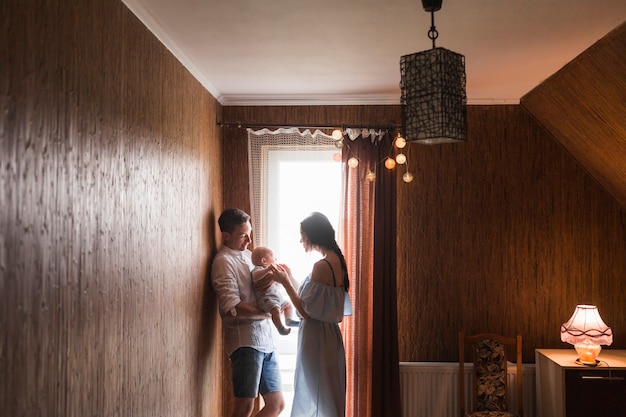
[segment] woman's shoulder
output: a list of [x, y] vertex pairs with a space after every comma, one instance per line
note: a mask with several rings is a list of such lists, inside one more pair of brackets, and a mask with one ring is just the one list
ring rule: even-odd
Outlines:
[[330, 286], [336, 286], [336, 284], [338, 273], [341, 269], [341, 265], [339, 261], [335, 262], [333, 258], [329, 259], [328, 258], [321, 259], [314, 264], [313, 269], [311, 276], [311, 280], [316, 282]]
[[328, 283], [329, 279], [332, 284], [332, 276], [330, 272], [330, 269], [326, 260], [324, 259], [320, 259], [314, 263], [310, 277], [311, 277], [311, 281], [322, 284], [329, 285]]
[[322, 272], [325, 270], [330, 273], [329, 261], [324, 258], [317, 261], [313, 264], [313, 272]]

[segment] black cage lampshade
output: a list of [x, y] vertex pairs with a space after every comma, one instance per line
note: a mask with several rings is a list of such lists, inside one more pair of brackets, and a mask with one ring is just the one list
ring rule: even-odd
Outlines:
[[402, 56], [400, 62], [401, 82], [400, 82], [404, 132], [407, 141], [431, 144], [466, 141], [467, 137], [466, 130], [466, 85], [465, 62], [464, 56], [440, 47], [435, 47], [435, 41], [437, 34], [434, 24], [434, 12], [439, 9], [441, 2], [433, 6], [429, 1], [423, 0], [424, 9], [430, 12], [433, 17], [429, 36], [433, 41], [433, 49]]

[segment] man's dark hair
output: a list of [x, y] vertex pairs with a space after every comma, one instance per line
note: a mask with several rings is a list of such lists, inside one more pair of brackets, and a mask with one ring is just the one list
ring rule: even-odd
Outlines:
[[237, 208], [228, 208], [223, 211], [218, 220], [219, 227], [221, 232], [233, 232], [236, 227], [249, 221], [250, 217], [247, 213]]

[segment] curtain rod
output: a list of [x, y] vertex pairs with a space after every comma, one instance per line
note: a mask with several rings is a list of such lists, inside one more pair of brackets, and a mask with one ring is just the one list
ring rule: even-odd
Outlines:
[[325, 125], [316, 125], [299, 123], [287, 124], [265, 123], [253, 122], [255, 123], [235, 121], [237, 122], [218, 122], [217, 125], [221, 127], [234, 128], [289, 128], [312, 129], [335, 129], [339, 128], [368, 129], [382, 130], [383, 129], [394, 129], [399, 128], [403, 125], [391, 122], [386, 125], [371, 125], [349, 124]]

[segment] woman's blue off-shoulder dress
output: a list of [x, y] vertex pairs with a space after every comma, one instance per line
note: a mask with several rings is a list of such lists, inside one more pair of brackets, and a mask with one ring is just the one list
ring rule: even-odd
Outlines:
[[346, 404], [346, 363], [343, 339], [338, 326], [344, 315], [351, 314], [347, 295], [343, 287], [335, 287], [312, 281], [309, 275], [300, 287], [299, 293], [304, 309], [311, 318], [302, 320], [299, 328], [297, 356], [294, 383], [294, 399], [292, 407], [291, 417], [344, 417]]

